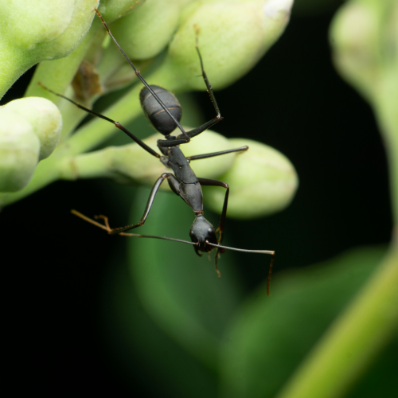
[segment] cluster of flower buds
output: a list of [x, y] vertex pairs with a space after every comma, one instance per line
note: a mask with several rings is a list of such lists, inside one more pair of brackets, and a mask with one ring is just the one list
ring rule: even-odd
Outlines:
[[[64, 60], [41, 63], [38, 67], [27, 92], [29, 96], [43, 95], [59, 104], [63, 118], [62, 143], [48, 174], [40, 169], [40, 176], [46, 175], [46, 183], [62, 178], [68, 179], [102, 177], [109, 177], [121, 182], [152, 184], [165, 169], [162, 163], [134, 144], [85, 153], [116, 132], [114, 125], [98, 118], [81, 127], [71, 136], [73, 130], [85, 115], [71, 103], [61, 103], [50, 91], [65, 90], [70, 84], [74, 72], [78, 71], [67, 95], [89, 107], [99, 95], [124, 86], [137, 76], [107, 35], [100, 19], [95, 16], [94, 8], [98, 9], [123, 50], [141, 72], [150, 66], [153, 74], [144, 76], [150, 84], [156, 84], [176, 93], [205, 89], [196, 46], [199, 46], [206, 72], [214, 89], [228, 86], [248, 72], [277, 40], [288, 23], [293, 0], [100, 0], [64, 1], [62, 7], [49, 0], [34, 2], [17, 0], [3, 10], [0, 17], [0, 49], [5, 50], [0, 59], [0, 70], [10, 77], [0, 80], [0, 94], [5, 92], [17, 77], [30, 66], [44, 59], [55, 59], [70, 55]], [[271, 213], [287, 206], [295, 192], [298, 182], [294, 168], [284, 156], [264, 145], [250, 141], [250, 153], [233, 154], [192, 162], [191, 166], [198, 175], [210, 178], [221, 178], [231, 184], [229, 215], [237, 217], [253, 217]], [[23, 149], [27, 154], [22, 162], [18, 156], [3, 156], [1, 192], [15, 191], [24, 187], [30, 179], [38, 161], [50, 153], [58, 140], [61, 118], [58, 123], [48, 122], [37, 127], [29, 115], [40, 114], [33, 104], [38, 98], [30, 98], [31, 108], [8, 104], [2, 111], [10, 115], [1, 119], [2, 138], [14, 136], [15, 144], [3, 146], [9, 155]], [[248, 144], [247, 138], [238, 143], [211, 132], [205, 132], [182, 147], [186, 155], [220, 151]], [[138, 96], [143, 84], [137, 82], [123, 98], [103, 113], [126, 126], [141, 112]], [[215, 192], [208, 192], [208, 205], [220, 211], [222, 198]], [[146, 140], [155, 149], [157, 135]], [[92, 29], [86, 39], [82, 41], [94, 17]], [[14, 199], [9, 195], [3, 200], [0, 193], [0, 204]], [[38, 81], [48, 87], [49, 92], [38, 86]], [[7, 67], [3, 58], [3, 54], [9, 56]], [[8, 73], [12, 65], [17, 74]], [[19, 128], [11, 127], [13, 123], [19, 123]], [[43, 140], [40, 135], [43, 131], [47, 138]], [[36, 190], [29, 185], [28, 193]], [[70, 52], [82, 42], [75, 52]], [[19, 117], [14, 116], [18, 107]]]
[[[130, 184], [142, 184], [153, 185], [157, 178], [164, 172], [171, 172], [159, 160], [145, 151], [136, 143], [126, 145], [108, 147], [102, 150], [80, 155], [74, 158], [68, 173], [64, 175], [64, 178], [72, 179], [77, 178], [87, 178], [106, 177], [111, 178], [118, 182]], [[233, 148], [231, 141], [227, 139], [223, 136], [212, 131], [206, 130], [182, 148], [186, 156], [189, 156], [207, 152], [210, 144], [213, 151], [219, 151]], [[211, 158], [201, 161], [195, 161], [190, 164], [197, 175], [205, 176], [208, 178], [216, 178], [227, 171], [232, 165], [234, 161], [234, 154]], [[157, 133], [144, 140], [144, 143], [153, 148], [156, 148], [157, 140], [165, 138], [161, 134]], [[169, 189], [167, 184], [163, 184], [160, 189]], [[130, 161], [134, 158], [134, 162]]]
[[1, 72], [0, 79], [0, 96], [1, 98], [18, 77], [35, 64], [44, 60], [50, 60], [65, 57], [73, 51], [80, 43], [90, 28], [94, 16], [92, 9], [98, 5], [98, 0], [65, 0], [61, 2], [53, 1], [12, 0], [1, 6], [0, 21], [0, 68]]
[[[210, 76], [213, 88], [227, 87], [248, 72], [277, 40], [283, 32], [289, 20], [293, 0], [185, 0], [164, 1], [162, 0], [147, 0], [140, 8], [110, 25], [111, 30], [128, 56], [135, 61], [143, 61], [153, 58], [168, 46], [166, 56], [153, 78], [174, 91], [203, 90], [203, 83], [200, 78], [200, 67], [195, 47], [197, 37], [206, 67], [206, 72]], [[115, 49], [109, 49], [113, 56]], [[114, 69], [113, 73], [123, 73]]]
[[[287, 207], [293, 198], [298, 186], [298, 176], [291, 162], [277, 150], [258, 142], [246, 139], [227, 139], [223, 136], [212, 131], [207, 130], [182, 148], [186, 157], [208, 152], [210, 146], [214, 152], [236, 148], [249, 145], [249, 152], [235, 153], [191, 162], [191, 166], [197, 175], [228, 182], [231, 189], [229, 197], [228, 216], [235, 218], [253, 218], [274, 213]], [[138, 183], [152, 185], [162, 173], [171, 172], [161, 162], [145, 151], [136, 143], [127, 145], [107, 148], [78, 156], [73, 159], [63, 177], [67, 179], [107, 177], [121, 183], [134, 184]], [[207, 206], [217, 212], [222, 209], [225, 191], [215, 188], [205, 188], [204, 200]], [[155, 149], [157, 140], [164, 138], [160, 134], [156, 134], [143, 141]], [[161, 189], [169, 190], [168, 184], [162, 184]]]

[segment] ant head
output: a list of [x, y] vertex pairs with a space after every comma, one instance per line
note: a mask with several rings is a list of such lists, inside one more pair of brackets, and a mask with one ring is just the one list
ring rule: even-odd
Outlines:
[[[157, 131], [166, 136], [167, 136], [175, 130], [177, 126], [174, 120], [169, 116], [168, 111], [179, 123], [182, 115], [181, 106], [177, 98], [170, 91], [155, 85], [149, 85], [150, 89], [144, 86], [140, 93], [140, 100], [143, 111], [145, 115], [150, 121]], [[152, 93], [153, 93], [159, 98], [155, 98]], [[164, 109], [167, 108], [168, 112]]]
[[216, 232], [212, 224], [206, 220], [202, 214], [198, 214], [193, 223], [190, 231], [190, 235], [192, 242], [199, 242], [198, 246], [194, 246], [196, 253], [200, 256], [199, 250], [203, 252], [210, 252], [214, 247], [207, 245], [206, 242], [207, 241], [214, 244], [218, 244], [218, 240], [216, 234]]

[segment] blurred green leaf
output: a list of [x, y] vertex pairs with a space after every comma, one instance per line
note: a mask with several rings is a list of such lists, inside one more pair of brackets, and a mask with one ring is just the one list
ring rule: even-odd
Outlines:
[[396, 376], [398, 352], [398, 338], [396, 338], [391, 343], [387, 345], [382, 352], [367, 371], [360, 381], [353, 389], [349, 395], [350, 398], [372, 398], [377, 396], [385, 398], [396, 398], [398, 395], [398, 381]]
[[[145, 239], [131, 238], [128, 243], [130, 263], [138, 294], [144, 306], [158, 324], [191, 353], [212, 368], [217, 368], [218, 349], [221, 342], [224, 330], [238, 303], [240, 288], [232, 266], [233, 255], [225, 253], [219, 262], [223, 278], [218, 278], [214, 268], [214, 253], [210, 263], [205, 257], [199, 258], [190, 245], [174, 242]], [[172, 193], [159, 192], [156, 198], [146, 224], [139, 229], [139, 233], [165, 236], [189, 240], [189, 229], [195, 214], [182, 200]], [[129, 219], [139, 220], [144, 210], [150, 189], [140, 188]], [[218, 216], [213, 222], [218, 223]]]
[[350, 251], [337, 258], [301, 271], [287, 273], [273, 284], [273, 296], [267, 300], [265, 285], [239, 310], [227, 336], [228, 343], [222, 355], [221, 368], [223, 372], [223, 392], [225, 397], [270, 397], [275, 395], [310, 350], [345, 306], [355, 295], [376, 267], [385, 252], [385, 248], [363, 248]]
[[[127, 261], [124, 250], [116, 250], [111, 258], [112, 265], [103, 277], [101, 325], [102, 339], [106, 348], [107, 360], [120, 381], [124, 381], [126, 385], [130, 388], [133, 395], [142, 393], [138, 396], [187, 397], [215, 396], [216, 386], [215, 376], [207, 370], [191, 356], [176, 342], [162, 331], [151, 318], [145, 310], [139, 300], [129, 273]], [[124, 245], [122, 238], [119, 245], [114, 246], [121, 249]], [[148, 379], [156, 381], [148, 384]]]

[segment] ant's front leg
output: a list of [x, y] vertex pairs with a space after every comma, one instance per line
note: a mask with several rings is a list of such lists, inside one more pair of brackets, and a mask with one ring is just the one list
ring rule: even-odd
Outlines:
[[226, 183], [221, 181], [215, 180], [210, 179], [198, 178], [199, 183], [204, 186], [217, 186], [225, 188], [226, 190], [223, 207], [220, 220], [219, 226], [218, 226], [217, 230], [220, 234], [218, 242], [220, 244], [222, 244], [223, 234], [224, 229], [228, 203], [229, 193], [229, 185]]

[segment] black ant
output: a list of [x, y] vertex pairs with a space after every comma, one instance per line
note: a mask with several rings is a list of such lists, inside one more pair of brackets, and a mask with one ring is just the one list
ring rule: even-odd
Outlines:
[[[197, 177], [189, 164], [192, 160], [208, 158], [235, 152], [240, 152], [248, 150], [248, 145], [239, 148], [200, 155], [185, 157], [178, 145], [188, 143], [191, 139], [222, 120], [221, 114], [211, 86], [204, 69], [202, 59], [198, 45], [198, 30], [195, 26], [196, 36], [196, 47], [201, 67], [201, 72], [216, 113], [214, 118], [193, 130], [187, 131], [180, 125], [181, 115], [181, 107], [177, 99], [172, 93], [161, 87], [148, 84], [119, 45], [106, 24], [101, 14], [95, 9], [109, 35], [122, 54], [134, 70], [136, 75], [144, 85], [140, 95], [140, 101], [145, 115], [151, 122], [157, 131], [164, 135], [166, 139], [156, 141], [162, 156], [116, 121], [86, 108], [66, 97], [56, 93], [42, 85], [41, 86], [54, 94], [67, 100], [89, 113], [112, 123], [125, 133], [150, 154], [158, 158], [168, 168], [172, 169], [174, 173], [163, 173], [155, 183], [150, 194], [143, 216], [139, 222], [122, 227], [110, 228], [107, 216], [96, 216], [96, 219], [102, 219], [104, 224], [95, 221], [72, 209], [72, 213], [96, 226], [105, 230], [111, 235], [116, 234], [127, 236], [155, 238], [180, 242], [193, 245], [197, 255], [202, 256], [201, 252], [209, 253], [216, 247], [215, 266], [216, 272], [221, 275], [217, 267], [217, 259], [226, 249], [243, 252], [268, 254], [272, 255], [268, 278], [267, 291], [268, 295], [273, 261], [275, 252], [268, 250], [249, 250], [223, 246], [222, 241], [228, 202], [229, 188], [227, 183], [215, 180]], [[172, 191], [182, 198], [193, 210], [196, 217], [190, 229], [191, 242], [183, 240], [158, 236], [126, 233], [126, 231], [142, 226], [145, 222], [151, 209], [156, 194], [166, 178]], [[218, 186], [226, 189], [225, 197], [219, 225], [216, 231], [210, 222], [206, 220], [203, 214], [203, 203], [202, 186]], [[182, 133], [177, 136], [170, 135], [177, 127]], [[215, 233], [219, 231], [219, 238]]]

